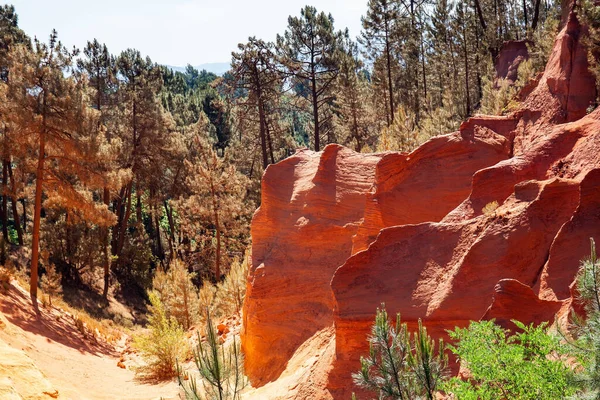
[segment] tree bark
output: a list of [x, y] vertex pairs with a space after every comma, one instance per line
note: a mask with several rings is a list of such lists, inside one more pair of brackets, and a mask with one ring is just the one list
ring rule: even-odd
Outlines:
[[[110, 261], [109, 238], [109, 227], [102, 227], [103, 245], [103, 254], [104, 258], [103, 262], [104, 276], [103, 298], [107, 299], [109, 287], [110, 267]], [[109, 208], [110, 200], [110, 190], [106, 187], [104, 187], [103, 196], [103, 200], [105, 205]]]
[[11, 181], [11, 186], [12, 198], [11, 196], [12, 206], [13, 218], [16, 231], [17, 231], [18, 243], [22, 247], [24, 243], [23, 238], [23, 230], [21, 226], [20, 218], [18, 212], [17, 203], [18, 201], [16, 193], [16, 183], [13, 174], [11, 163], [9, 161], [8, 166], [8, 171], [9, 177]]
[[393, 86], [391, 70], [391, 54], [389, 32], [389, 24], [386, 14], [385, 19], [385, 36], [386, 58], [387, 68], [388, 88], [389, 96], [390, 116], [390, 120], [387, 125], [390, 126], [394, 121], [394, 114], [395, 112], [393, 96]]
[[314, 121], [314, 133], [315, 147], [315, 151], [320, 151], [320, 125], [318, 111], [318, 99], [317, 95], [316, 74], [314, 70], [314, 59], [311, 63], [312, 72], [311, 74], [312, 96], [313, 117]]
[[218, 207], [214, 185], [211, 178], [210, 186], [211, 188], [211, 193], [216, 232], [217, 246], [216, 250], [215, 271], [216, 283], [220, 280], [221, 271], [220, 273], [221, 261], [221, 229], [219, 221]]
[[475, 6], [477, 13], [481, 26], [485, 32], [487, 26], [485, 20], [479, 0], [474, 0]]
[[174, 259], [175, 253], [174, 246], [176, 242], [175, 235], [175, 228], [172, 213], [168, 206], [168, 204], [166, 200], [164, 202], [165, 213], [166, 213], [169, 225], [169, 243], [170, 259]]
[[464, 55], [465, 77], [466, 103], [466, 117], [470, 116], [471, 112], [470, 96], [469, 81], [469, 65], [468, 61], [467, 42], [467, 38], [466, 21], [463, 21], [463, 47]]
[[8, 164], [6, 160], [3, 160], [2, 175], [2, 198], [0, 214], [1, 214], [2, 232], [5, 243], [10, 243], [10, 238], [8, 232], [8, 211], [7, 207], [8, 193]]
[[163, 262], [165, 257], [164, 250], [162, 244], [161, 237], [160, 224], [158, 214], [159, 207], [153, 206], [153, 210], [155, 227], [155, 235], [157, 254], [158, 258]]
[[535, 31], [537, 27], [539, 19], [539, 12], [541, 1], [542, 0], [536, 0], [534, 7], [534, 13], [532, 21], [532, 25], [531, 27], [533, 31]]
[[126, 209], [120, 224], [117, 245], [115, 254], [117, 257], [117, 263], [120, 264], [120, 258], [124, 244], [125, 235], [128, 222], [131, 214], [132, 192], [132, 183], [134, 182], [130, 181], [126, 188], [125, 193], [127, 200]]
[[26, 233], [27, 229], [27, 218], [26, 203], [26, 199], [22, 197], [21, 202], [23, 210], [23, 222], [22, 220], [23, 226], [23, 233]]
[[34, 215], [32, 237], [32, 254], [30, 274], [30, 295], [35, 309], [37, 309], [37, 297], [38, 275], [39, 250], [40, 228], [41, 219], [42, 197], [44, 175], [46, 130], [46, 117], [45, 113], [46, 95], [44, 91], [44, 110], [42, 126], [42, 132], [40, 132], [40, 137], [38, 161], [36, 172], [36, 185], [34, 209]]

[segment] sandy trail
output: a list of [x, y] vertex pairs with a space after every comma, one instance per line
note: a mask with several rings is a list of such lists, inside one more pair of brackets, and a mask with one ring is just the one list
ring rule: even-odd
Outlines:
[[117, 364], [119, 360], [119, 351], [114, 346], [84, 337], [77, 329], [71, 316], [55, 309], [48, 310], [40, 306], [40, 315], [37, 319], [27, 293], [14, 283], [7, 292], [0, 292], [0, 312], [4, 315], [6, 326], [0, 330], [0, 338], [10, 346], [25, 352], [59, 392], [59, 399], [87, 400], [126, 400], [169, 399], [177, 398], [178, 391], [176, 382], [150, 383], [136, 380], [133, 371], [119, 368]]

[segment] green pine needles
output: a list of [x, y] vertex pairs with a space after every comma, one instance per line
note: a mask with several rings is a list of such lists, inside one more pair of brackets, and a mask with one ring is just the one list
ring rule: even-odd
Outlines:
[[198, 386], [197, 380], [193, 377], [189, 377], [189, 382], [185, 382], [185, 374], [178, 364], [178, 380], [187, 400], [237, 400], [241, 398], [240, 393], [246, 385], [246, 381], [243, 371], [243, 361], [239, 343], [234, 336], [233, 343], [229, 346], [220, 343], [217, 332], [213, 324], [209, 313], [207, 313], [206, 332], [206, 344], [202, 343], [200, 336], [198, 334], [198, 344], [194, 351], [194, 361], [203, 386]]
[[412, 339], [406, 323], [402, 323], [398, 313], [394, 325], [390, 320], [383, 304], [378, 310], [369, 340], [370, 352], [368, 357], [361, 357], [361, 370], [352, 375], [355, 384], [361, 388], [378, 393], [380, 399], [425, 399], [434, 400], [438, 385], [445, 374], [447, 365], [447, 358], [444, 354], [445, 344], [440, 340], [437, 350], [434, 342], [428, 335], [426, 330], [419, 319], [418, 330]]
[[582, 261], [576, 283], [577, 292], [579, 293], [578, 300], [583, 306], [585, 311], [585, 318], [573, 313], [574, 328], [573, 332], [578, 338], [574, 341], [569, 341], [570, 349], [577, 357], [582, 367], [575, 376], [576, 382], [580, 389], [580, 393], [576, 399], [600, 399], [600, 261], [597, 256], [594, 239], [590, 239], [591, 252], [590, 257]]

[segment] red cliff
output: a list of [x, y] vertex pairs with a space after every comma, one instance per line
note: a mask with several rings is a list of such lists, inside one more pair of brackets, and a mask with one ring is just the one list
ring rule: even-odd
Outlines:
[[[317, 398], [347, 398], [353, 389], [350, 373], [359, 369], [359, 356], [368, 352], [366, 338], [377, 308], [383, 301], [390, 313], [400, 312], [411, 327], [421, 318], [433, 336], [445, 337], [445, 330], [467, 325], [470, 320], [493, 318], [508, 327], [511, 319], [537, 323], [550, 320], [571, 304], [571, 286], [581, 258], [589, 252], [589, 236], [600, 242], [600, 109], [586, 115], [586, 111], [595, 98], [595, 80], [588, 70], [586, 52], [580, 40], [581, 28], [572, 12], [556, 41], [546, 70], [515, 113], [502, 117], [476, 116], [463, 123], [459, 131], [432, 139], [411, 153], [358, 154], [339, 146], [329, 146], [321, 153], [305, 151], [268, 168], [263, 179], [263, 202], [252, 223], [253, 261], [244, 308], [243, 345], [246, 357], [246, 372], [254, 386], [277, 379], [296, 350], [316, 333], [333, 324], [335, 355]], [[498, 208], [482, 210], [494, 201]]]

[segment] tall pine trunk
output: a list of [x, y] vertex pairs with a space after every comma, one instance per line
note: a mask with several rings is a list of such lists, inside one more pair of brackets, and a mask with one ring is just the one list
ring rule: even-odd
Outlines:
[[312, 67], [311, 80], [312, 98], [312, 102], [314, 125], [314, 129], [315, 151], [319, 152], [320, 148], [320, 126], [318, 108], [318, 101], [316, 79], [316, 72], [314, 69], [314, 60], [315, 59], [311, 60]]
[[34, 214], [32, 236], [32, 255], [30, 273], [30, 295], [35, 308], [37, 308], [37, 297], [38, 275], [40, 228], [41, 218], [42, 198], [44, 174], [46, 129], [46, 116], [45, 112], [46, 96], [44, 92], [44, 110], [42, 126], [42, 130], [40, 133], [40, 137], [38, 161], [36, 172], [36, 186], [34, 208]]
[[214, 220], [215, 224], [217, 245], [216, 252], [215, 268], [215, 272], [216, 282], [220, 281], [221, 269], [221, 228], [219, 220], [218, 207], [215, 189], [211, 178], [210, 186], [211, 188], [211, 193], [213, 209]]
[[390, 110], [389, 114], [390, 118], [388, 122], [389, 127], [394, 121], [394, 112], [395, 114], [393, 95], [393, 86], [391, 68], [391, 54], [389, 32], [389, 24], [386, 14], [385, 19], [385, 39], [387, 71], [388, 88], [389, 96], [389, 102]]
[[18, 201], [16, 193], [17, 188], [16, 187], [16, 183], [13, 174], [11, 163], [9, 161], [8, 165], [8, 169], [9, 177], [11, 181], [12, 201], [12, 205], [13, 217], [15, 228], [17, 232], [18, 243], [21, 247], [24, 243], [23, 238], [23, 229], [21, 225], [20, 219], [17, 206]]
[[8, 162], [5, 160], [3, 160], [2, 175], [2, 198], [0, 214], [1, 213], [2, 232], [5, 243], [10, 243], [10, 238], [8, 232], [8, 195]]
[[[104, 276], [103, 298], [107, 299], [109, 286], [110, 266], [110, 259], [109, 236], [109, 227], [102, 227], [103, 250], [103, 254], [104, 258], [103, 262]], [[110, 202], [110, 190], [106, 187], [104, 187], [103, 196], [103, 200], [108, 209]]]

